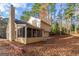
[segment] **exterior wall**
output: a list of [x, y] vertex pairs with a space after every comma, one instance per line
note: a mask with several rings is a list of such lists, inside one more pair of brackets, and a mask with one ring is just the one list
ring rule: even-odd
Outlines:
[[[51, 20], [49, 16], [47, 15], [49, 15], [48, 10], [48, 4], [46, 4], [42, 3], [42, 7], [44, 7], [44, 8], [40, 13], [41, 24], [41, 28], [45, 31], [46, 31], [44, 35], [47, 36], [48, 36], [48, 34], [51, 30]], [[47, 32], [48, 32], [48, 33], [47, 34]]]
[[49, 38], [48, 35], [49, 37], [49, 32], [41, 30], [42, 32], [42, 37], [31, 37], [26, 39], [28, 45], [28, 43], [31, 43], [38, 42], [47, 40]]
[[[15, 33], [16, 38], [15, 41], [21, 43], [26, 44], [27, 37], [26, 32], [27, 34], [27, 28], [26, 30], [27, 27], [26, 24], [15, 24], [15, 28], [16, 34]], [[23, 37], [18, 37], [18, 33], [17, 32], [18, 28], [22, 27], [25, 26], [26, 28], [24, 29], [26, 29], [25, 33], [26, 31], [25, 35], [24, 39]]]
[[0, 15], [0, 38], [6, 38], [6, 24], [3, 24], [5, 23], [1, 20], [3, 19]]
[[32, 38], [27, 38], [27, 44], [30, 43], [38, 42], [48, 40], [43, 37], [30, 37]]
[[40, 28], [41, 22], [41, 20], [39, 18], [31, 17], [30, 18], [27, 22], [32, 25], [37, 27]]
[[0, 38], [6, 38], [6, 28], [0, 28]]
[[25, 38], [19, 38], [15, 39], [15, 41], [20, 43], [27, 44], [26, 40], [28, 39]]
[[49, 37], [33, 37], [29, 38], [25, 39], [26, 38], [21, 38], [15, 39], [15, 41], [21, 43], [26, 44], [38, 42], [47, 40]]
[[[17, 37], [17, 33], [16, 31], [16, 37], [15, 41], [21, 43], [25, 44], [37, 42], [44, 41], [48, 39], [49, 38], [48, 35], [49, 37], [49, 32], [43, 31], [42, 32], [42, 37], [32, 37], [28, 38], [26, 36], [25, 38], [21, 37]], [[17, 30], [17, 25], [15, 26], [17, 32]], [[26, 26], [26, 28], [27, 28], [27, 27]]]
[[42, 34], [43, 37], [49, 37], [49, 32], [47, 32], [43, 31]]
[[51, 28], [51, 26], [47, 24], [46, 24], [43, 22], [41, 22], [41, 28], [46, 31], [50, 32]]

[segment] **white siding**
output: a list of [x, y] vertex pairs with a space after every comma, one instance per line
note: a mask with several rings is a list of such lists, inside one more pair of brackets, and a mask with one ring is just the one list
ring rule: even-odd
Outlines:
[[[28, 21], [28, 23], [35, 26], [40, 28], [41, 24], [41, 20], [39, 18], [31, 17], [30, 18]], [[34, 23], [33, 24], [33, 22], [34, 22]]]

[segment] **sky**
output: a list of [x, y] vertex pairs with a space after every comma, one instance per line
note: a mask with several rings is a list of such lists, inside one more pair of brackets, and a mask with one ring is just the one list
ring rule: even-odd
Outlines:
[[[13, 5], [15, 8], [15, 18], [17, 19], [21, 19], [19, 18], [23, 15], [23, 11], [29, 11], [27, 10], [31, 11], [32, 9], [32, 5], [33, 7], [34, 3], [0, 3], [0, 15], [4, 17], [5, 18], [9, 16], [9, 13], [10, 5]], [[56, 16], [58, 14], [60, 7], [59, 8], [60, 4], [56, 4], [55, 8], [56, 10]], [[65, 5], [64, 3], [63, 5]]]
[[[21, 19], [19, 18], [23, 15], [23, 11], [29, 11], [27, 10], [31, 11], [32, 9], [32, 5], [33, 7], [34, 3], [0, 3], [0, 15], [4, 17], [5, 18], [7, 18], [9, 15], [10, 4], [11, 6], [12, 4], [15, 8], [15, 18], [17, 19]], [[57, 5], [56, 3], [55, 10], [55, 16], [57, 16], [59, 12], [60, 8], [60, 4], [61, 5], [59, 2]], [[64, 6], [66, 9], [66, 3], [63, 3], [62, 5], [62, 9]], [[64, 13], [64, 11], [61, 12]]]
[[35, 4], [29, 3], [11, 3], [13, 4], [7, 3], [0, 3], [0, 15], [4, 18], [5, 18], [9, 17], [9, 13], [10, 7], [12, 4], [15, 8], [15, 17], [16, 19], [20, 19], [21, 15], [22, 17], [23, 11], [27, 11], [29, 10], [30, 12], [32, 10], [32, 6]]

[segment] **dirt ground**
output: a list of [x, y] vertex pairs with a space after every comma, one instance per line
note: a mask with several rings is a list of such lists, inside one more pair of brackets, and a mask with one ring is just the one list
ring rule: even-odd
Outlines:
[[18, 56], [16, 55], [20, 56], [18, 55], [24, 56], [22, 55], [27, 56], [79, 56], [79, 36], [75, 36], [65, 35], [60, 35], [62, 36], [55, 35], [57, 36], [52, 36], [51, 39], [49, 39], [45, 41], [31, 44], [25, 45], [15, 42], [10, 42], [6, 40], [2, 41], [0, 41], [0, 55], [11, 55], [14, 56], [12, 55]]

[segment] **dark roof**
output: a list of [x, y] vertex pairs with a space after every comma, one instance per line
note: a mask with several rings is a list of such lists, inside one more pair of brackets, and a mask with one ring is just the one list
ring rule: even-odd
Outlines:
[[15, 20], [15, 23], [18, 24], [26, 24], [28, 26], [26, 27], [37, 29], [41, 29], [30, 24], [25, 21], [21, 20]]
[[[18, 24], [26, 24], [29, 28], [33, 28], [40, 29], [40, 28], [34, 26], [26, 22], [26, 21], [15, 19], [15, 23]], [[8, 18], [4, 18], [2, 21], [7, 24], [8, 22]]]
[[[3, 18], [2, 22], [6, 24], [8, 23], [8, 18]], [[16, 20], [17, 20], [17, 19], [16, 18]]]
[[25, 24], [27, 23], [21, 20], [15, 20], [15, 23], [18, 24]]
[[[21, 20], [15, 19], [15, 23], [18, 24], [26, 24], [26, 22]], [[8, 18], [3, 18], [2, 22], [7, 23], [8, 23], [9, 18], [8, 20]]]

